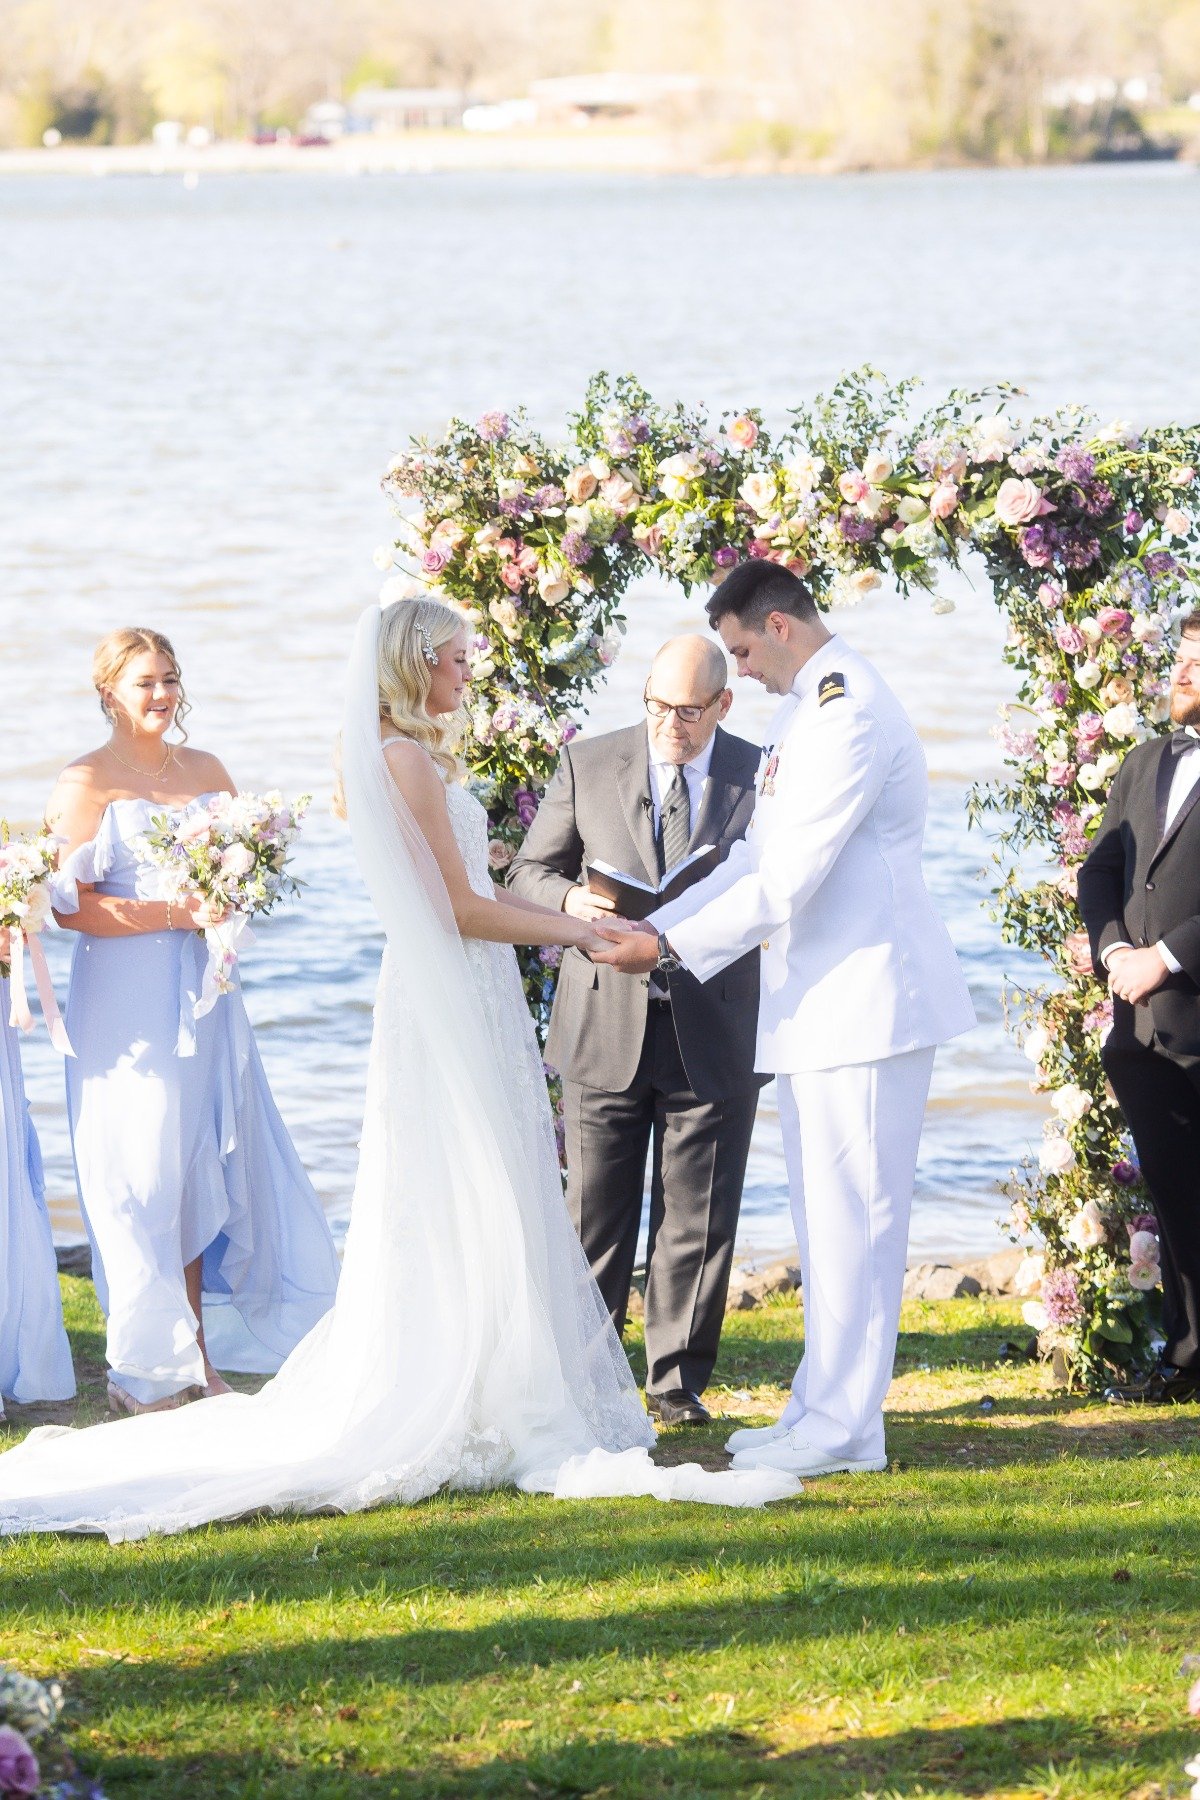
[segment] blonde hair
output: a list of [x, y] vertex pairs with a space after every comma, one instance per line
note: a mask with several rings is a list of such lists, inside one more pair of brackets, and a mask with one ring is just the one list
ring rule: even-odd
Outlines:
[[107, 634], [95, 648], [92, 661], [92, 681], [99, 697], [101, 709], [110, 724], [115, 723], [115, 716], [105, 699], [105, 690], [113, 686], [133, 658], [144, 653], [155, 653], [167, 657], [179, 682], [179, 696], [173, 722], [180, 732], [182, 741], [188, 741], [182, 721], [191, 708], [183, 686], [178, 658], [170, 641], [164, 634], [148, 628], [120, 628]]
[[[431, 665], [425, 651], [436, 654], [469, 626], [468, 618], [454, 606], [429, 598], [400, 599], [383, 609], [378, 640], [376, 667], [379, 722], [425, 748], [448, 782], [463, 781], [467, 770], [456, 752], [463, 728], [462, 714], [431, 716], [426, 709], [431, 687]], [[347, 816], [340, 769], [340, 739], [335, 754], [336, 778], [333, 811], [340, 818]]]

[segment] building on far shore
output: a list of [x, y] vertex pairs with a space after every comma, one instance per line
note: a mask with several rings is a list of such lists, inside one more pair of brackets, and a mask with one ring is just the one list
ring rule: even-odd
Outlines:
[[683, 74], [669, 75], [612, 72], [535, 80], [529, 87], [529, 99], [535, 104], [540, 125], [586, 125], [592, 123], [661, 122], [663, 117], [695, 106], [703, 85], [699, 77]]
[[471, 105], [470, 95], [457, 89], [366, 86], [355, 90], [348, 103], [326, 100], [311, 106], [301, 128], [302, 134], [334, 139], [351, 134], [369, 132], [392, 136], [411, 130], [461, 129], [465, 110]]

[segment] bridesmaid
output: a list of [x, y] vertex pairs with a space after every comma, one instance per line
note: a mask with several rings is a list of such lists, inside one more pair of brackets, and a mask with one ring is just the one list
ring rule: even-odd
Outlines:
[[[3, 1395], [22, 1403], [70, 1399], [76, 1393], [71, 1357], [64, 1326], [50, 1221], [45, 1204], [39, 1145], [26, 1102], [17, 1032], [9, 1024], [10, 1000], [8, 979], [0, 977], [0, 1421], [4, 1418]], [[9, 961], [8, 933], [0, 929], [0, 964]]]
[[92, 1247], [94, 1281], [108, 1321], [109, 1401], [112, 1411], [154, 1411], [229, 1390], [216, 1369], [271, 1372], [332, 1304], [339, 1265], [322, 1209], [274, 1105], [238, 988], [198, 1021], [192, 1016], [207, 956], [197, 928], [214, 921], [200, 900], [166, 901], [161, 872], [137, 860], [135, 842], [157, 811], [185, 812], [234, 784], [217, 757], [166, 738], [188, 711], [175, 652], [160, 632], [127, 628], [107, 635], [94, 652], [92, 676], [110, 732], [106, 742], [65, 768], [50, 800], [47, 824], [66, 841], [53, 893], [58, 924], [78, 933], [65, 1018], [76, 1055], [67, 1061], [67, 1101], [81, 1206]]

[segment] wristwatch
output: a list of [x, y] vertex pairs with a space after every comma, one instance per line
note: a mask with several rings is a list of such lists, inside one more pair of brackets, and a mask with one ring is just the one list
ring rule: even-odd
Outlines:
[[660, 932], [657, 937], [659, 955], [656, 965], [657, 972], [668, 976], [681, 970], [683, 966], [681, 960], [671, 947], [665, 934]]

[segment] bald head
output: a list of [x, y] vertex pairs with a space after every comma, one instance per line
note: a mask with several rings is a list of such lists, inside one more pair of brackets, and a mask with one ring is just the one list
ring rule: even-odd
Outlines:
[[[732, 702], [725, 654], [713, 640], [696, 634], [673, 638], [662, 646], [653, 660], [646, 688], [648, 727], [652, 746], [662, 759], [679, 765], [691, 761], [707, 746]], [[678, 707], [700, 710], [698, 719], [680, 719]], [[671, 709], [656, 717], [657, 707], [665, 705]]]

